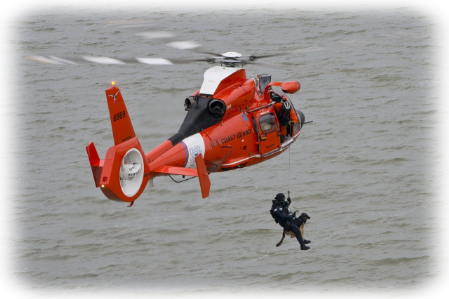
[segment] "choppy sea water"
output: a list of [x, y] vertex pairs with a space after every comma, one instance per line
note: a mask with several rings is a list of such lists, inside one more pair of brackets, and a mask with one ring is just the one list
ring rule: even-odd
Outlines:
[[[11, 25], [15, 31], [15, 116], [18, 121], [14, 139], [20, 171], [16, 174], [23, 187], [14, 194], [14, 253], [11, 259], [15, 276], [25, 289], [70, 294], [99, 292], [201, 294], [213, 291], [232, 293], [275, 290], [321, 292], [344, 291], [417, 291], [435, 278], [439, 261], [434, 248], [438, 205], [435, 201], [437, 173], [435, 117], [437, 113], [435, 83], [437, 42], [433, 20], [418, 12], [406, 9], [367, 11], [292, 10], [264, 12], [257, 10], [202, 12], [159, 10], [112, 12], [61, 9], [54, 11], [39, 11], [25, 15]], [[132, 208], [106, 199], [99, 189], [95, 189], [85, 150], [87, 144], [94, 140], [101, 157], [113, 143], [104, 92], [113, 79], [121, 89], [138, 136], [146, 153], [176, 132], [184, 117], [183, 99], [200, 87], [207, 64], [167, 66], [51, 66], [24, 59], [25, 55], [91, 55], [123, 57], [201, 58], [205, 56], [167, 47], [162, 40], [146, 40], [116, 26], [116, 20], [141, 20], [154, 22], [154, 30], [174, 32], [181, 40], [195, 40], [211, 52], [235, 51], [246, 54], [293, 53], [289, 56], [270, 58], [263, 61], [281, 67], [247, 66], [247, 77], [267, 72], [277, 81], [298, 80], [303, 88], [292, 97], [294, 104], [314, 123], [304, 126], [300, 138], [287, 153], [262, 164], [240, 170], [211, 175], [211, 196], [203, 201], [196, 180], [176, 185], [168, 178], [156, 178], [155, 187], [144, 192]], [[310, 251], [300, 251], [296, 241], [288, 238], [280, 248], [275, 247], [281, 236], [281, 228], [274, 223], [268, 211], [275, 193], [292, 191], [293, 207], [312, 216], [306, 227], [306, 238], [312, 240]]]

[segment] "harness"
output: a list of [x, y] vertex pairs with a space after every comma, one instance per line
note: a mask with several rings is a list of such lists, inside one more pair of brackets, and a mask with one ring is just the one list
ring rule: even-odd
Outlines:
[[272, 202], [272, 206], [270, 210], [270, 214], [271, 214], [276, 223], [278, 223], [282, 226], [283, 225], [285, 220], [279, 215], [283, 213], [287, 215], [288, 215], [288, 208], [284, 200], [273, 200]]

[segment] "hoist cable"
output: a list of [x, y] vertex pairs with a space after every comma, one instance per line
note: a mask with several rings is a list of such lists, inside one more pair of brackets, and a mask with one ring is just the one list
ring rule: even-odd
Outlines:
[[289, 163], [288, 172], [288, 188], [287, 192], [289, 196], [290, 194], [290, 163], [291, 165], [290, 160], [290, 148], [291, 148], [290, 146], [288, 150], [289, 152], [289, 161], [288, 165]]

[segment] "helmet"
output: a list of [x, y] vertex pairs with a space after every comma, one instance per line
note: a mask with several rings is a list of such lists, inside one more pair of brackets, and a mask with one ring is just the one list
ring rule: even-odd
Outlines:
[[270, 97], [273, 101], [278, 103], [281, 102], [282, 98], [280, 95], [275, 92], [271, 91], [273, 92], [270, 92]]
[[285, 195], [282, 193], [278, 193], [275, 198], [277, 200], [285, 200]]

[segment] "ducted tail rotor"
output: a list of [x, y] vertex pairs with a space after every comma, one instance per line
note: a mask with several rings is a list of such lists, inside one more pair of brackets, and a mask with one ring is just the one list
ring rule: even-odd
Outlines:
[[120, 185], [123, 192], [127, 197], [131, 197], [135, 195], [139, 190], [141, 186], [143, 179], [144, 172], [143, 169], [144, 164], [142, 156], [140, 152], [133, 148], [126, 153], [121, 162], [119, 175]]

